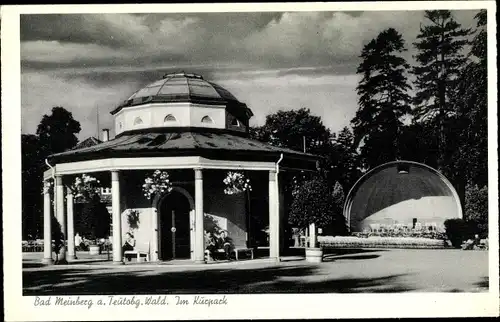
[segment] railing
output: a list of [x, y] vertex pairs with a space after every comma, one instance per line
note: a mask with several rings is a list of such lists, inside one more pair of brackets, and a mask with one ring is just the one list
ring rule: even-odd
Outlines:
[[42, 252], [44, 249], [44, 245], [43, 241], [35, 240], [33, 241], [22, 241], [22, 251], [25, 252]]
[[[37, 240], [35, 241], [22, 241], [22, 252], [43, 252], [44, 250], [44, 244], [43, 240]], [[112, 251], [112, 245], [111, 241], [107, 240], [103, 241], [105, 242], [100, 241], [96, 244], [101, 247], [101, 251], [105, 252], [108, 251]], [[75, 245], [75, 250], [80, 251], [82, 250], [80, 246], [81, 245]], [[55, 242], [56, 241], [52, 240], [52, 247], [54, 247]], [[67, 241], [65, 244], [66, 248], [67, 246]], [[92, 244], [88, 244], [87, 247], [91, 245]]]

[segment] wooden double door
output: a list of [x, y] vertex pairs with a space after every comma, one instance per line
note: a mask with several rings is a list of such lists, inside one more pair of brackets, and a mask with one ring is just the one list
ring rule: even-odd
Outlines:
[[160, 206], [159, 226], [160, 230], [160, 260], [185, 259], [191, 259], [191, 235], [190, 204], [187, 198], [181, 193], [174, 190], [168, 196], [164, 198]]

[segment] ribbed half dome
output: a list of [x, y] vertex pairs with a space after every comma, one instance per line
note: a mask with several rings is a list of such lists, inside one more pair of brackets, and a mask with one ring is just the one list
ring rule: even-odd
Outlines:
[[357, 182], [348, 195], [345, 213], [350, 220], [351, 228], [358, 230], [364, 226], [362, 222], [367, 220], [376, 222], [380, 221], [407, 222], [413, 218], [442, 221], [438, 218], [450, 218], [461, 217], [461, 211], [456, 192], [447, 179], [435, 170], [422, 164], [404, 161], [399, 161], [386, 164], [373, 169], [367, 173]]
[[174, 73], [165, 75], [162, 79], [154, 82], [140, 89], [134, 93], [117, 108], [110, 113], [114, 114], [125, 107], [149, 103], [187, 102], [204, 104], [242, 106], [248, 114], [246, 105], [238, 101], [236, 97], [227, 90], [221, 86], [212, 82], [205, 80], [201, 75], [186, 73], [181, 73]]

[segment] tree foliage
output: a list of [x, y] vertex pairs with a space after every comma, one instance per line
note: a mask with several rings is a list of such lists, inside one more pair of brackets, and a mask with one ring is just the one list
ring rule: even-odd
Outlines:
[[453, 107], [458, 113], [453, 122], [457, 126], [456, 133], [456, 141], [461, 143], [453, 152], [453, 164], [457, 171], [461, 176], [465, 176], [466, 180], [469, 184], [477, 184], [480, 186], [486, 185], [488, 181], [488, 126], [487, 116], [488, 112], [487, 97], [488, 78], [487, 73], [487, 49], [486, 20], [486, 10], [482, 10], [476, 15], [478, 30], [472, 42], [471, 56], [471, 60], [461, 72], [457, 80], [456, 90], [451, 100]]
[[[332, 134], [329, 129], [324, 126], [320, 117], [311, 114], [310, 109], [302, 108], [297, 110], [279, 111], [266, 117], [266, 123], [260, 127], [254, 127], [250, 129], [250, 136], [255, 139], [277, 146], [289, 148], [298, 151], [304, 151], [304, 142], [306, 152], [320, 156], [320, 173], [326, 180], [329, 187], [333, 187], [334, 183], [338, 180], [344, 187], [348, 187], [356, 180], [359, 175], [359, 168], [357, 160], [357, 153], [352, 132], [346, 127], [337, 134]], [[296, 174], [290, 177], [285, 177], [286, 185], [285, 189], [289, 192], [295, 189], [297, 185], [306, 180], [310, 179], [310, 176], [306, 174]]]
[[327, 178], [330, 186], [332, 182], [337, 182], [342, 186], [343, 190], [349, 190], [350, 188], [362, 174], [360, 169], [361, 167], [359, 156], [356, 147], [353, 133], [348, 127], [344, 127], [341, 131], [332, 135], [330, 151], [328, 156], [329, 166], [329, 174]]
[[61, 107], [53, 107], [51, 115], [44, 115], [38, 126], [36, 135], [26, 134], [21, 134], [22, 168], [22, 213], [23, 239], [41, 237], [42, 229], [42, 223], [41, 223], [43, 204], [42, 189], [43, 171], [46, 170], [45, 160], [50, 154], [64, 151], [73, 147], [77, 144], [78, 140], [75, 134], [80, 133], [80, 123], [74, 120], [71, 113]]
[[398, 155], [398, 139], [403, 118], [410, 112], [410, 103], [411, 99], [407, 92], [410, 88], [406, 73], [409, 66], [406, 61], [401, 55], [405, 50], [404, 41], [401, 35], [393, 27], [383, 31], [374, 39], [364, 46], [361, 55], [362, 61], [357, 70], [362, 77], [357, 87], [359, 108], [352, 122], [353, 126], [356, 145], [363, 141], [361, 148], [361, 157], [366, 168], [370, 168], [386, 162], [395, 160]]
[[42, 181], [43, 171], [41, 159], [41, 152], [39, 148], [39, 141], [37, 136], [33, 135], [27, 135], [23, 134], [21, 137], [21, 145], [22, 187], [22, 233], [23, 239], [33, 239], [41, 237], [41, 222], [42, 214], [41, 210], [43, 209], [42, 202]]
[[50, 154], [62, 152], [74, 147], [78, 142], [77, 134], [81, 131], [80, 123], [73, 118], [72, 113], [61, 107], [53, 107], [50, 115], [44, 115], [39, 125], [38, 125], [36, 133], [39, 139], [41, 148], [42, 148], [45, 157]]
[[310, 109], [302, 108], [297, 110], [291, 110], [287, 111], [281, 110], [273, 114], [267, 115], [265, 124], [261, 127], [252, 129], [251, 132], [252, 137], [262, 141], [267, 142], [275, 146], [284, 147], [299, 151], [304, 151], [304, 137], [305, 139], [305, 146], [306, 152], [314, 154], [321, 154], [324, 150], [325, 145], [329, 142], [330, 135], [330, 131], [324, 126], [320, 117], [311, 114]]
[[488, 190], [487, 185], [480, 189], [476, 184], [472, 186], [468, 186], [466, 190], [465, 203], [465, 208], [464, 217], [466, 221], [470, 223], [475, 233], [479, 234], [483, 237], [488, 237]]
[[455, 20], [449, 10], [435, 10], [424, 12], [428, 25], [421, 25], [420, 32], [414, 45], [418, 51], [415, 57], [417, 64], [412, 70], [416, 78], [415, 84], [416, 92], [414, 99], [414, 105], [413, 114], [416, 122], [429, 123], [438, 130], [438, 169], [442, 170], [445, 163], [451, 157], [446, 154], [445, 147], [453, 139], [446, 135], [445, 127], [449, 124], [449, 119], [457, 114], [450, 101], [454, 89], [460, 72], [467, 60], [463, 53], [463, 47], [469, 43], [467, 38], [471, 33], [471, 29], [463, 29], [459, 23]]
[[92, 240], [109, 236], [111, 220], [111, 216], [108, 211], [105, 205], [101, 202], [100, 198], [97, 196], [82, 204], [81, 212], [75, 216], [75, 231]]
[[299, 228], [305, 228], [314, 223], [319, 227], [327, 227], [335, 222], [335, 217], [338, 215], [335, 201], [324, 179], [317, 178], [306, 181], [297, 188], [293, 195], [293, 200], [290, 208], [289, 223]]

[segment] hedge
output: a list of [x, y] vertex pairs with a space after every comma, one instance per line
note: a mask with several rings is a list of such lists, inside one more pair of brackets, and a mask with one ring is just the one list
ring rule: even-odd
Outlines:
[[447, 247], [446, 241], [442, 240], [426, 238], [404, 237], [384, 237], [374, 236], [366, 238], [362, 238], [350, 236], [318, 236], [318, 241], [321, 247], [326, 248], [415, 248], [438, 249]]

